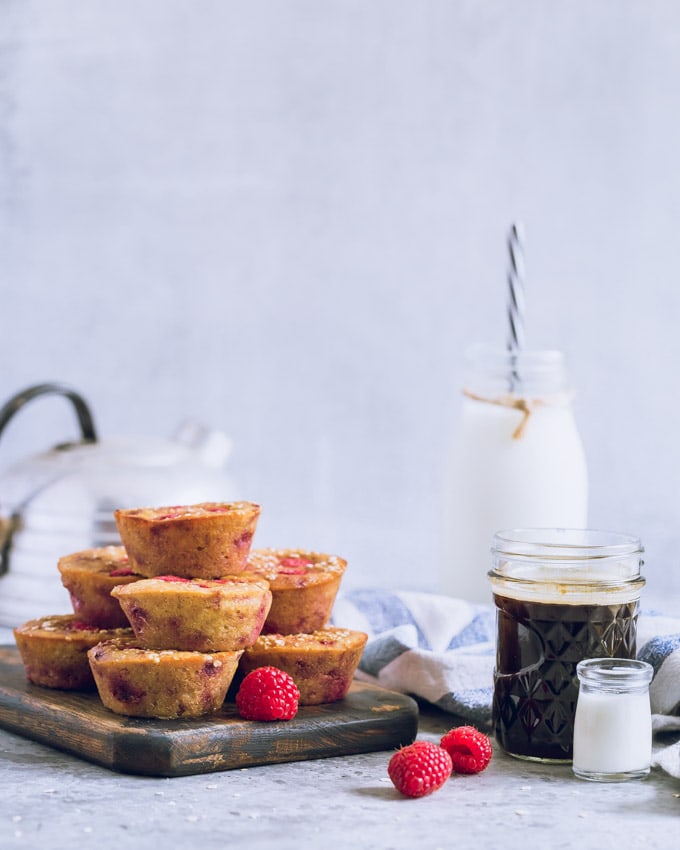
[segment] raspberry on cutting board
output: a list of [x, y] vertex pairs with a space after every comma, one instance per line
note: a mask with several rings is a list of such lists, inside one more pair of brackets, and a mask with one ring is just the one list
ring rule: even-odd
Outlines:
[[460, 774], [475, 774], [484, 770], [488, 765], [492, 756], [492, 746], [489, 737], [471, 726], [461, 726], [452, 729], [442, 737], [440, 744], [451, 756], [454, 772]]
[[388, 774], [396, 789], [405, 796], [415, 798], [428, 795], [440, 788], [450, 777], [452, 770], [452, 761], [448, 752], [436, 744], [428, 741], [420, 740], [402, 748], [393, 754], [388, 765]]
[[243, 680], [236, 695], [236, 705], [240, 716], [247, 720], [271, 721], [276, 720], [289, 720], [297, 715], [300, 693], [292, 677], [287, 673], [273, 666], [263, 666], [255, 669], [248, 673]]

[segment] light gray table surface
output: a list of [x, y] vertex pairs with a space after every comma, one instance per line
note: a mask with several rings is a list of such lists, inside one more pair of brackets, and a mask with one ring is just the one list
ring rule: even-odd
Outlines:
[[[442, 789], [425, 798], [410, 800], [397, 795], [386, 774], [390, 752], [383, 752], [274, 765], [168, 779], [119, 774], [0, 729], [0, 850], [30, 849], [63, 850], [156, 847], [167, 850], [240, 847], [297, 850], [352, 847], [415, 850], [445, 848], [572, 848], [600, 850], [625, 847], [670, 850], [680, 844], [680, 782], [655, 768], [646, 780], [616, 784], [589, 783], [575, 778], [570, 767], [541, 765], [512, 759], [495, 747], [491, 765], [478, 776], [452, 777]], [[435, 741], [460, 720], [428, 707], [421, 708], [418, 737]], [[0, 628], [0, 643], [11, 643], [11, 636]]]

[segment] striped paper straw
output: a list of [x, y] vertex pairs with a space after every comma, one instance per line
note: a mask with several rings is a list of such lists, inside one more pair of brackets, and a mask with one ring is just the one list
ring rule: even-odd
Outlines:
[[508, 295], [507, 307], [508, 325], [507, 349], [511, 356], [512, 367], [511, 378], [511, 390], [519, 380], [519, 375], [516, 368], [516, 355], [524, 349], [525, 337], [524, 315], [525, 311], [524, 288], [524, 252], [523, 245], [524, 233], [522, 224], [513, 224], [508, 235], [508, 258], [509, 262], [507, 275]]

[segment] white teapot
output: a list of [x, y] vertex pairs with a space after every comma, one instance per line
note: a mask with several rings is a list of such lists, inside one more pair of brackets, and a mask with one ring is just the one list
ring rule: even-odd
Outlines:
[[68, 595], [62, 585], [56, 562], [60, 556], [87, 548], [120, 544], [112, 511], [120, 507], [178, 504], [188, 504], [203, 501], [231, 501], [237, 498], [235, 485], [224, 469], [231, 450], [231, 440], [223, 433], [209, 430], [195, 422], [185, 422], [172, 438], [128, 438], [98, 439], [89, 405], [76, 391], [60, 384], [47, 383], [31, 387], [12, 397], [0, 410], [0, 435], [19, 409], [36, 397], [55, 393], [72, 401], [82, 433], [76, 442], [63, 443], [0, 471], [0, 625], [12, 627], [34, 617], [72, 612]]

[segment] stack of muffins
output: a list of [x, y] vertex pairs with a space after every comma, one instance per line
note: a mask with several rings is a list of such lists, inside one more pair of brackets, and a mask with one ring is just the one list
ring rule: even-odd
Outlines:
[[129, 716], [163, 718], [196, 717], [220, 711], [231, 685], [236, 685], [250, 670], [271, 664], [292, 675], [300, 691], [300, 706], [341, 700], [347, 693], [367, 639], [366, 633], [327, 627], [346, 564], [342, 558], [313, 552], [251, 548], [261, 508], [252, 502], [208, 503], [195, 505], [117, 510], [114, 515], [122, 544], [65, 555], [57, 562], [62, 582], [69, 592], [74, 613], [34, 619], [13, 630], [28, 680], [37, 685], [66, 689], [97, 689], [104, 705], [115, 713]]

